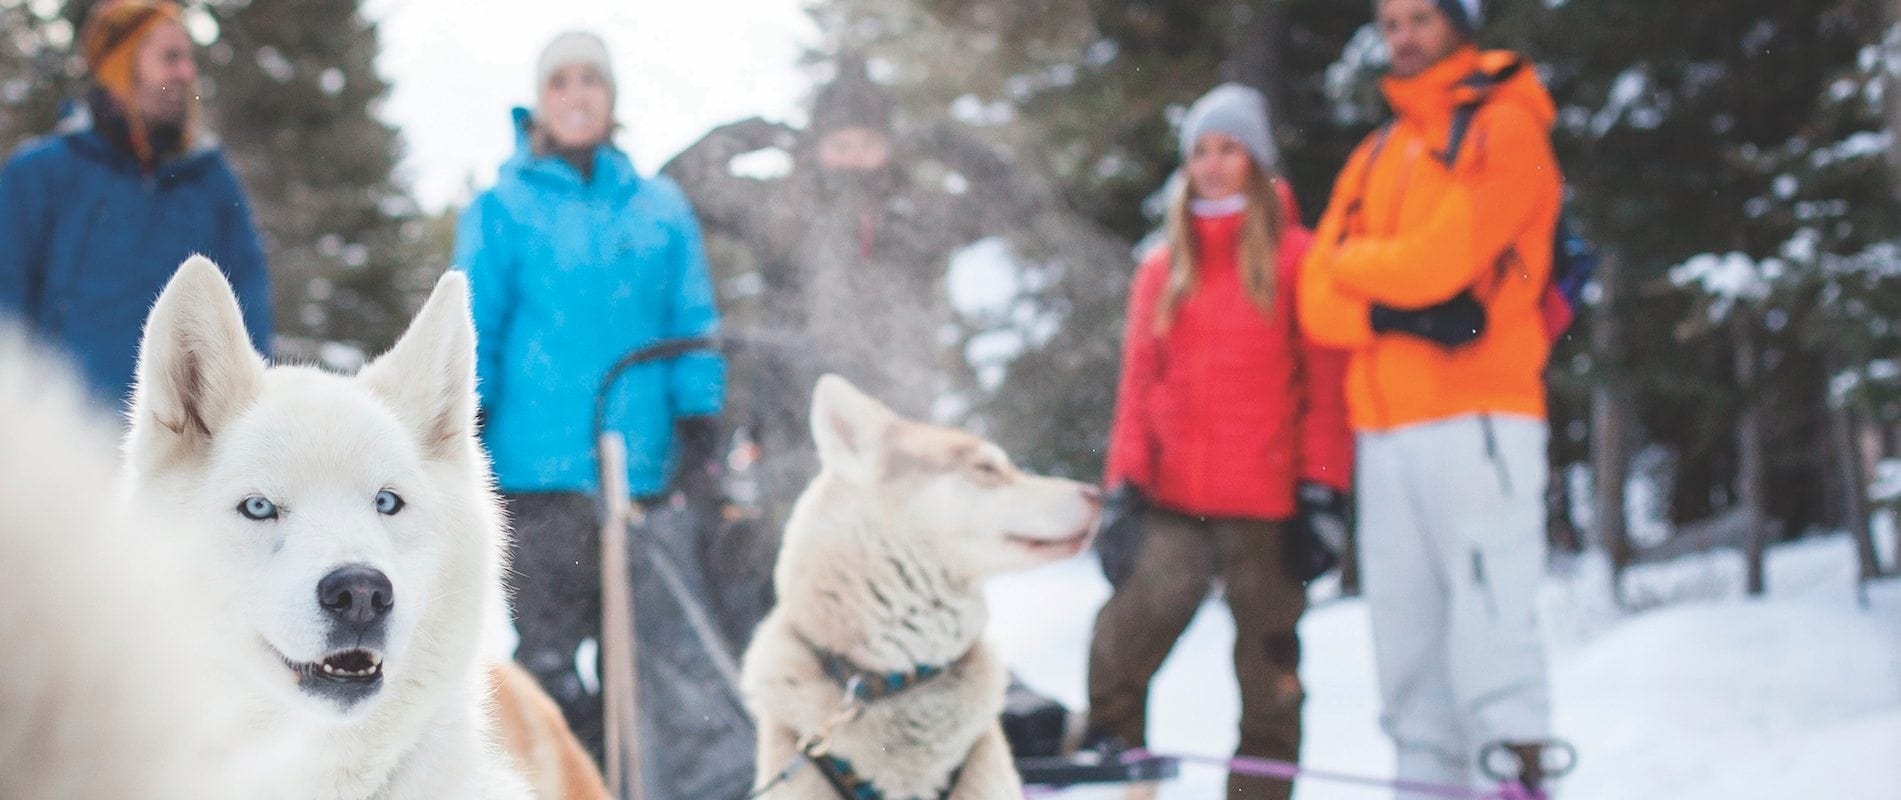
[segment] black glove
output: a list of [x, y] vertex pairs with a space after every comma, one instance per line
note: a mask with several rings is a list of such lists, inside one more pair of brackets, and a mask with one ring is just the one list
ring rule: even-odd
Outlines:
[[719, 419], [713, 416], [682, 417], [675, 421], [675, 435], [678, 442], [680, 458], [675, 486], [687, 502], [688, 506], [700, 512], [716, 514], [724, 499], [721, 489], [721, 465], [718, 452], [719, 436]]
[[1376, 333], [1400, 333], [1420, 337], [1449, 348], [1454, 348], [1478, 339], [1484, 332], [1486, 325], [1486, 311], [1471, 291], [1468, 290], [1440, 304], [1417, 310], [1400, 310], [1374, 303], [1371, 310], [1371, 326]]
[[1112, 587], [1118, 587], [1133, 568], [1142, 540], [1141, 519], [1148, 507], [1147, 497], [1136, 485], [1125, 482], [1110, 490], [1104, 500], [1095, 545], [1102, 570]]
[[1289, 576], [1303, 583], [1311, 581], [1338, 565], [1341, 555], [1346, 552], [1348, 525], [1348, 502], [1344, 493], [1320, 483], [1301, 482], [1296, 491], [1296, 515], [1289, 521], [1284, 537], [1285, 563]]

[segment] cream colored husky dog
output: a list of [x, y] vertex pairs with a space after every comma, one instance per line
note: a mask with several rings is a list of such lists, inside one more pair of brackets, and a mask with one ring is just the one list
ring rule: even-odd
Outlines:
[[759, 730], [758, 786], [770, 782], [803, 749], [813, 760], [768, 796], [788, 798], [835, 798], [839, 786], [867, 785], [881, 797], [980, 800], [1021, 797], [1021, 785], [998, 720], [1007, 683], [1006, 668], [983, 635], [988, 615], [979, 584], [990, 575], [1034, 567], [1078, 554], [1087, 546], [1099, 509], [1099, 493], [1088, 484], [1021, 473], [998, 446], [963, 432], [905, 420], [836, 375], [818, 381], [810, 419], [822, 467], [792, 510], [775, 574], [778, 605], [761, 624], [744, 658], [742, 685]]
[[146, 324], [125, 451], [132, 505], [204, 560], [205, 590], [220, 598], [216, 627], [238, 651], [236, 663], [200, 665], [181, 652], [177, 668], [266, 674], [264, 684], [235, 683], [226, 702], [239, 703], [247, 723], [239, 751], [294, 753], [273, 775], [266, 798], [526, 798], [529, 789], [491, 739], [479, 647], [488, 606], [500, 601], [499, 559], [504, 528], [487, 463], [475, 438], [474, 339], [466, 280], [459, 272], [446, 274], [399, 343], [352, 378], [303, 367], [267, 367], [247, 337], [232, 290], [215, 264], [196, 256], [184, 263], [157, 300]]

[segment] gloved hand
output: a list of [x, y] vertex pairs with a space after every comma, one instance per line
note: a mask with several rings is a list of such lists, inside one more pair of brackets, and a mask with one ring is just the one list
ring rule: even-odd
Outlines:
[[1400, 310], [1378, 304], [1372, 306], [1370, 323], [1376, 333], [1400, 333], [1423, 338], [1449, 348], [1457, 347], [1478, 339], [1484, 332], [1487, 320], [1485, 310], [1471, 291], [1467, 290], [1438, 305], [1416, 310]]
[[719, 421], [716, 416], [679, 417], [675, 422], [675, 436], [678, 443], [680, 458], [674, 488], [681, 493], [688, 506], [708, 519], [715, 518], [725, 499], [721, 487], [722, 465], [719, 456]]
[[1095, 545], [1102, 570], [1112, 587], [1117, 587], [1133, 568], [1142, 540], [1141, 519], [1148, 507], [1147, 497], [1135, 484], [1124, 482], [1111, 489], [1104, 498]]
[[1284, 536], [1285, 562], [1289, 575], [1302, 583], [1309, 582], [1337, 566], [1347, 547], [1348, 525], [1348, 501], [1345, 494], [1324, 484], [1303, 481], [1298, 485], [1296, 493], [1296, 513], [1289, 522]]

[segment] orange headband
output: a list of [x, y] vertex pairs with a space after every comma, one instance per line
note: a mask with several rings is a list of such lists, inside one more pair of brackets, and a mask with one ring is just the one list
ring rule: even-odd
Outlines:
[[149, 167], [153, 157], [143, 123], [134, 111], [136, 53], [146, 37], [159, 25], [165, 23], [183, 24], [182, 11], [172, 0], [104, 0], [90, 16], [81, 33], [81, 52], [93, 79], [126, 111], [132, 134], [133, 145], [142, 163]]

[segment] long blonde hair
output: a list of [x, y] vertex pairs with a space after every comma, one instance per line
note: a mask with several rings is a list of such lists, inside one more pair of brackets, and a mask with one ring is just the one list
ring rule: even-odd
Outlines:
[[[1246, 190], [1248, 202], [1238, 244], [1237, 263], [1244, 289], [1264, 315], [1271, 315], [1277, 288], [1278, 243], [1285, 225], [1283, 208], [1275, 186], [1275, 176], [1258, 164], [1251, 172]], [[1193, 289], [1198, 278], [1198, 264], [1201, 259], [1200, 244], [1193, 231], [1193, 216], [1189, 206], [1193, 194], [1185, 173], [1175, 181], [1165, 217], [1165, 232], [1170, 258], [1169, 274], [1156, 308], [1153, 333], [1158, 336], [1165, 335], [1173, 323], [1182, 301]]]

